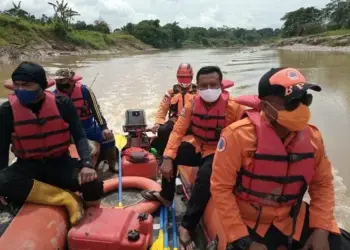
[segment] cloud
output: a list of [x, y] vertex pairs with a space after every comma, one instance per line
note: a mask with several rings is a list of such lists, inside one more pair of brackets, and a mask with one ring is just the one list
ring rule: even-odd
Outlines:
[[[183, 27], [191, 26], [218, 27], [225, 25], [231, 27], [256, 28], [272, 27], [277, 28], [281, 26], [280, 18], [287, 12], [295, 10], [301, 7], [315, 6], [322, 9], [330, 0], [311, 0], [307, 1], [297, 0], [290, 1], [280, 0], [246, 0], [242, 1], [230, 0], [222, 0], [218, 1], [206, 0], [69, 0], [69, 5], [82, 15], [76, 18], [87, 22], [92, 22], [97, 19], [101, 18], [108, 22], [113, 29], [118, 28], [124, 25], [128, 22], [138, 22], [145, 19], [154, 19], [158, 18], [162, 24], [177, 21]], [[39, 16], [43, 14], [52, 15], [53, 13], [52, 7], [48, 5], [46, 0], [24, 0], [22, 3], [22, 8], [34, 15]], [[12, 0], [0, 0], [0, 9], [3, 10], [12, 6]]]

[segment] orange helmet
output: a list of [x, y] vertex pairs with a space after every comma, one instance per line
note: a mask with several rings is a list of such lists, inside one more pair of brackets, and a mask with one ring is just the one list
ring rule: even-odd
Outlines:
[[192, 84], [193, 74], [193, 70], [191, 65], [187, 63], [181, 63], [178, 68], [177, 73], [177, 77], [178, 83], [181, 87], [186, 88], [187, 88]]

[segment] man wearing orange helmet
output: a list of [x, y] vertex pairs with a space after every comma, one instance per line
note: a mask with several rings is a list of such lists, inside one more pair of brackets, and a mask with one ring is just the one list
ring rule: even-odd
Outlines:
[[[192, 190], [191, 196], [188, 202], [187, 209], [179, 228], [179, 236], [180, 246], [179, 250], [192, 250], [195, 248], [194, 243], [191, 238], [191, 234], [196, 228], [203, 214], [210, 197], [210, 179], [212, 168], [212, 163], [216, 147], [219, 140], [222, 129], [241, 118], [245, 110], [243, 106], [235, 102], [223, 83], [223, 75], [221, 69], [216, 66], [207, 66], [201, 68], [197, 73], [196, 79], [199, 92], [192, 100], [187, 101], [179, 116], [178, 120], [174, 126], [163, 154], [163, 161], [160, 167], [160, 171], [162, 175], [162, 191], [149, 191], [145, 190], [140, 193], [144, 199], [151, 201], [158, 201], [167, 206], [171, 206], [175, 193], [176, 176], [179, 165], [192, 166], [199, 166], [197, 178]], [[189, 140], [184, 140], [186, 133], [190, 127], [193, 137]]]
[[[177, 79], [178, 83], [173, 86], [173, 88], [168, 90], [165, 94], [156, 114], [155, 124], [152, 128], [152, 132], [154, 133], [158, 132], [158, 137], [152, 142], [152, 146], [156, 149], [159, 155], [163, 154], [171, 132], [176, 121], [186, 101], [192, 98], [197, 94], [197, 88], [195, 84], [192, 84], [193, 74], [193, 70], [191, 65], [187, 63], [181, 63], [177, 70]], [[165, 122], [167, 114], [169, 119]]]

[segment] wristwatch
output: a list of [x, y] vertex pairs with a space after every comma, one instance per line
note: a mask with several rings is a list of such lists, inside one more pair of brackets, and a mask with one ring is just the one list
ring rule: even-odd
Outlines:
[[94, 168], [92, 162], [90, 161], [83, 161], [82, 163], [82, 167]]
[[248, 250], [253, 241], [249, 236], [245, 236], [247, 237], [243, 237], [229, 244], [228, 245], [226, 249], [227, 250]]

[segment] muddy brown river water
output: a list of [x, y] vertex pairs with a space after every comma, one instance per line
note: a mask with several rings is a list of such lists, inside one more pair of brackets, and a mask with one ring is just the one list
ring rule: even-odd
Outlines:
[[[312, 112], [312, 123], [318, 126], [323, 135], [326, 147], [326, 151], [333, 164], [334, 168], [336, 195], [336, 215], [341, 226], [350, 231], [350, 193], [348, 189], [350, 185], [350, 85], [350, 54], [329, 52], [318, 52], [265, 50], [255, 49], [235, 50], [229, 49], [181, 50], [153, 53], [117, 58], [108, 55], [88, 57], [81, 57], [71, 56], [57, 57], [41, 62], [49, 73], [54, 73], [57, 69], [66, 65], [77, 68], [77, 72], [84, 77], [84, 83], [90, 85], [98, 72], [99, 74], [92, 88], [97, 96], [104, 115], [108, 122], [109, 127], [116, 131], [121, 131], [124, 120], [124, 113], [126, 109], [141, 108], [146, 110], [148, 123], [152, 125], [158, 104], [167, 89], [172, 87], [176, 80], [175, 76], [176, 68], [180, 62], [190, 62], [196, 71], [202, 66], [213, 64], [220, 66], [225, 74], [225, 78], [233, 80], [237, 83], [230, 91], [233, 95], [250, 94], [257, 94], [257, 83], [262, 74], [272, 67], [285, 66], [295, 67], [301, 70], [311, 82], [319, 83], [324, 90], [320, 93], [314, 94], [314, 102], [311, 108]], [[10, 77], [12, 71], [17, 64], [10, 65], [0, 65], [0, 82]], [[0, 87], [0, 98], [6, 98], [8, 91]]]

